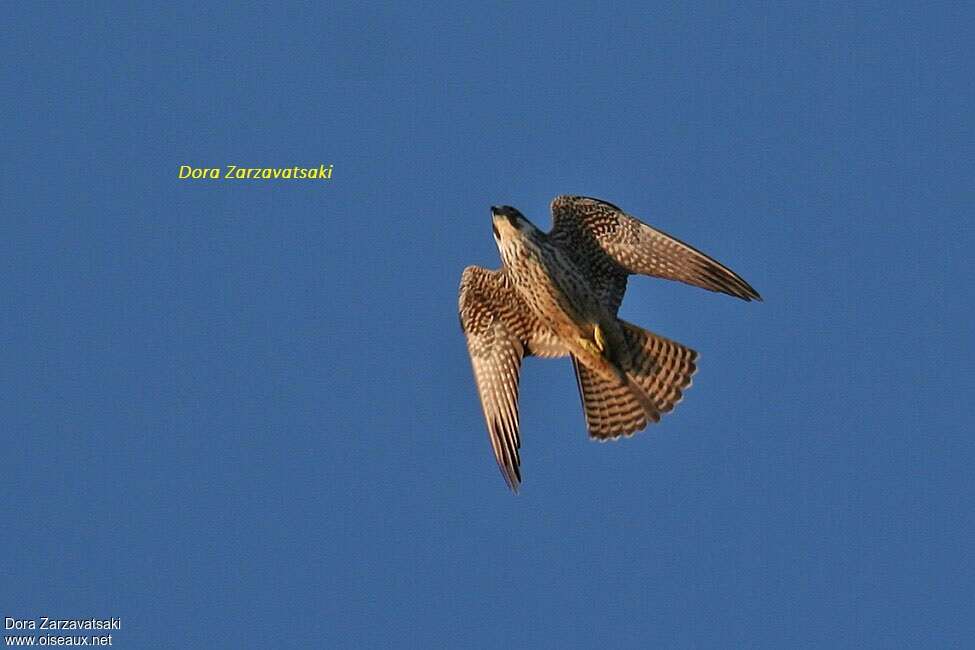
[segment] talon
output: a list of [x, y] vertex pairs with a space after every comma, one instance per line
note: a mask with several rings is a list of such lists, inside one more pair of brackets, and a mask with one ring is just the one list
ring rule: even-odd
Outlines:
[[601, 328], [598, 324], [594, 324], [594, 338], [595, 344], [598, 349], [601, 353], [605, 350], [606, 344], [604, 336]]
[[579, 337], [581, 338], [578, 339], [581, 346], [587, 351], [597, 356], [602, 356], [602, 351], [600, 347], [592, 341], [588, 339]]

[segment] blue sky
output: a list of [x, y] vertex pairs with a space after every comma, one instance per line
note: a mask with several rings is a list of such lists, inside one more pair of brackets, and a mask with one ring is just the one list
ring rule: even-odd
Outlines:
[[[287, 8], [174, 5], [156, 9], [120, 7], [88, 13], [26, 5], [12, 10], [5, 28], [0, 263], [3, 268], [0, 607], [2, 616], [120, 616], [120, 647], [950, 647], [973, 642], [972, 334], [973, 130], [972, 11], [891, 3], [771, 3], [631, 6], [499, 4], [477, 8], [419, 3], [364, 7], [331, 3]], [[700, 351], [700, 369], [681, 407], [647, 432], [611, 445], [588, 441], [569, 362], [527, 360], [522, 379], [523, 491], [509, 495], [491, 455], [455, 310], [460, 273], [467, 264], [498, 266], [487, 206], [509, 203], [546, 228], [550, 198], [565, 193], [602, 197], [708, 252], [744, 276], [766, 299], [757, 305], [650, 278], [631, 281], [621, 316]], [[318, 166], [335, 164], [329, 182], [179, 182], [178, 165]]]

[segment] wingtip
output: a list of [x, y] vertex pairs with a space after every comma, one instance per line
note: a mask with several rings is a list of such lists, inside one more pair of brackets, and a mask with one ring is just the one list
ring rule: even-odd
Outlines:
[[735, 293], [725, 291], [725, 293], [730, 293], [734, 296], [747, 302], [755, 301], [759, 302], [763, 302], [762, 296], [751, 285], [744, 281], [741, 277], [736, 275], [735, 277], [738, 281]]
[[508, 478], [506, 475], [505, 479], [509, 489], [513, 495], [518, 496], [520, 492], [520, 479], [513, 477]]
[[518, 495], [519, 493], [521, 481], [520, 471], [515, 468], [510, 472], [504, 467], [499, 464], [499, 470], [506, 484], [514, 495]]

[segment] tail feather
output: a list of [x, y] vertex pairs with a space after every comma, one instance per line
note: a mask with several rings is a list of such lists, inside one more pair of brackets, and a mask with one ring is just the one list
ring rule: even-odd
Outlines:
[[627, 379], [626, 385], [609, 381], [584, 366], [572, 357], [590, 436], [600, 439], [611, 439], [630, 435], [645, 428], [650, 422], [658, 422], [662, 414], [670, 412], [680, 400], [684, 391], [691, 385], [691, 377], [696, 370], [697, 353], [690, 348], [620, 320], [627, 349], [621, 360]]

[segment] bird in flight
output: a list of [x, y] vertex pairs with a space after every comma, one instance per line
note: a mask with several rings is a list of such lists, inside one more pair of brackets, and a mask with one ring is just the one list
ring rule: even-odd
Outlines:
[[459, 313], [495, 459], [509, 487], [516, 493], [521, 483], [518, 395], [521, 360], [525, 357], [571, 357], [590, 437], [601, 440], [630, 436], [673, 409], [691, 383], [697, 356], [694, 350], [617, 318], [629, 275], [636, 274], [674, 280], [749, 301], [762, 299], [756, 290], [733, 271], [698, 250], [628, 214], [608, 202], [586, 197], [558, 196], [552, 202], [553, 229], [545, 234], [512, 206], [491, 207], [493, 231], [503, 264], [497, 271], [471, 265], [464, 270], [460, 284]]

